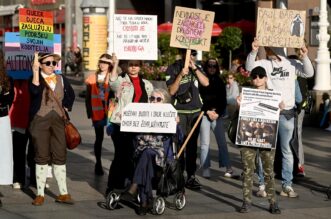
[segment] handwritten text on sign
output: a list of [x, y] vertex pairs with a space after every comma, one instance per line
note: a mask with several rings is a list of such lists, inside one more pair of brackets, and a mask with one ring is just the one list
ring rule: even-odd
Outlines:
[[177, 112], [171, 104], [162, 104], [140, 103], [129, 103], [124, 109], [122, 113], [121, 127], [121, 131], [129, 132], [150, 133], [176, 133], [176, 120]]
[[215, 13], [213, 12], [195, 9], [176, 6], [175, 11], [172, 30], [170, 46], [173, 47], [192, 49], [204, 51], [209, 51], [210, 47], [210, 43], [212, 31], [212, 27]]
[[25, 8], [21, 8], [19, 11], [19, 18], [20, 40], [20, 44], [21, 50], [36, 51], [41, 52], [45, 52], [49, 53], [54, 51], [53, 46], [53, 16], [52, 12], [39, 11]]
[[[5, 43], [4, 47], [5, 53], [5, 63], [6, 73], [15, 79], [27, 79], [31, 77], [32, 73], [32, 66], [34, 55], [34, 51], [27, 50], [22, 52], [20, 49], [20, 32], [5, 32]], [[54, 53], [61, 55], [61, 34], [54, 34], [53, 45], [54, 49]], [[61, 73], [61, 60], [55, 68], [55, 73]]]
[[304, 36], [306, 16], [306, 12], [293, 10], [280, 9], [258, 8], [257, 29], [256, 36], [259, 42], [260, 46], [284, 47], [297, 48], [301, 48], [304, 42]]
[[133, 60], [137, 59], [142, 60], [157, 60], [157, 16], [151, 15], [123, 15], [117, 14], [114, 18], [114, 50], [116, 54], [119, 59]]

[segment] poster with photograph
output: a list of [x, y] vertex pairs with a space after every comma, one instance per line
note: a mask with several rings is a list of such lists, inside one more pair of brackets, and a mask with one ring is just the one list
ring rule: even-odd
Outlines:
[[262, 8], [258, 8], [257, 19], [256, 38], [258, 39], [260, 46], [282, 47], [287, 48], [301, 48], [304, 43], [304, 38], [306, 18], [306, 12], [304, 11], [282, 9]]
[[282, 93], [268, 90], [263, 90], [247, 88], [243, 88], [242, 93], [242, 97], [240, 107], [237, 131], [236, 140], [236, 144], [246, 146], [262, 148], [275, 148], [277, 139], [279, 116], [280, 111], [279, 106], [280, 101], [281, 103], [281, 94]]

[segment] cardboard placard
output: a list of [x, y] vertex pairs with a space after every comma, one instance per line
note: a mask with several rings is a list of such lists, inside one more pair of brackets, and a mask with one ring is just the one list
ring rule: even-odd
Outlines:
[[[20, 40], [20, 32], [5, 32], [5, 42], [4, 46], [5, 56], [5, 63], [6, 73], [15, 79], [28, 79], [32, 74], [32, 67], [34, 55], [34, 51], [29, 50], [25, 51], [21, 51]], [[61, 34], [54, 34], [53, 39], [53, 43], [54, 53], [61, 55]], [[55, 73], [61, 73], [61, 60], [55, 68]]]
[[114, 17], [114, 50], [116, 54], [119, 59], [132, 60], [157, 60], [158, 51], [157, 44], [157, 15], [137, 15], [119, 14], [115, 14]]
[[304, 37], [306, 17], [306, 13], [305, 11], [278, 9], [262, 8], [258, 8], [257, 22], [256, 37], [258, 40], [260, 46], [280, 47], [289, 48], [301, 48], [304, 44]]
[[202, 51], [210, 51], [210, 44], [212, 33], [212, 28], [214, 20], [215, 13], [214, 12], [196, 9], [181, 7], [176, 6], [174, 16], [170, 44], [171, 47], [176, 47], [181, 48], [192, 49]]
[[175, 108], [171, 104], [139, 103], [131, 103], [126, 106], [122, 112], [121, 121], [121, 131], [127, 132], [150, 133], [176, 133], [176, 128], [177, 124], [176, 122], [177, 112]]
[[36, 51], [46, 53], [54, 53], [53, 42], [53, 35], [54, 31], [53, 26], [53, 13], [25, 8], [21, 8], [19, 11], [19, 19], [20, 41], [20, 46], [21, 50], [30, 51]]

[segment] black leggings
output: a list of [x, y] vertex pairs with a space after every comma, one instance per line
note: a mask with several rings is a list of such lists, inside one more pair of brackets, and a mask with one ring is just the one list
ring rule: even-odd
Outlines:
[[104, 134], [104, 126], [95, 126], [94, 128], [95, 132], [96, 140], [95, 138], [94, 148], [94, 152], [96, 160], [97, 163], [101, 162], [102, 142], [103, 144]]

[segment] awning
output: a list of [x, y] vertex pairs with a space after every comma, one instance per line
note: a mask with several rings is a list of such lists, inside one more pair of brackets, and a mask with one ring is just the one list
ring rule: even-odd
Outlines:
[[4, 6], [0, 6], [0, 16], [12, 15], [16, 13], [19, 8], [23, 8], [25, 6], [21, 4], [16, 4], [14, 5]]

